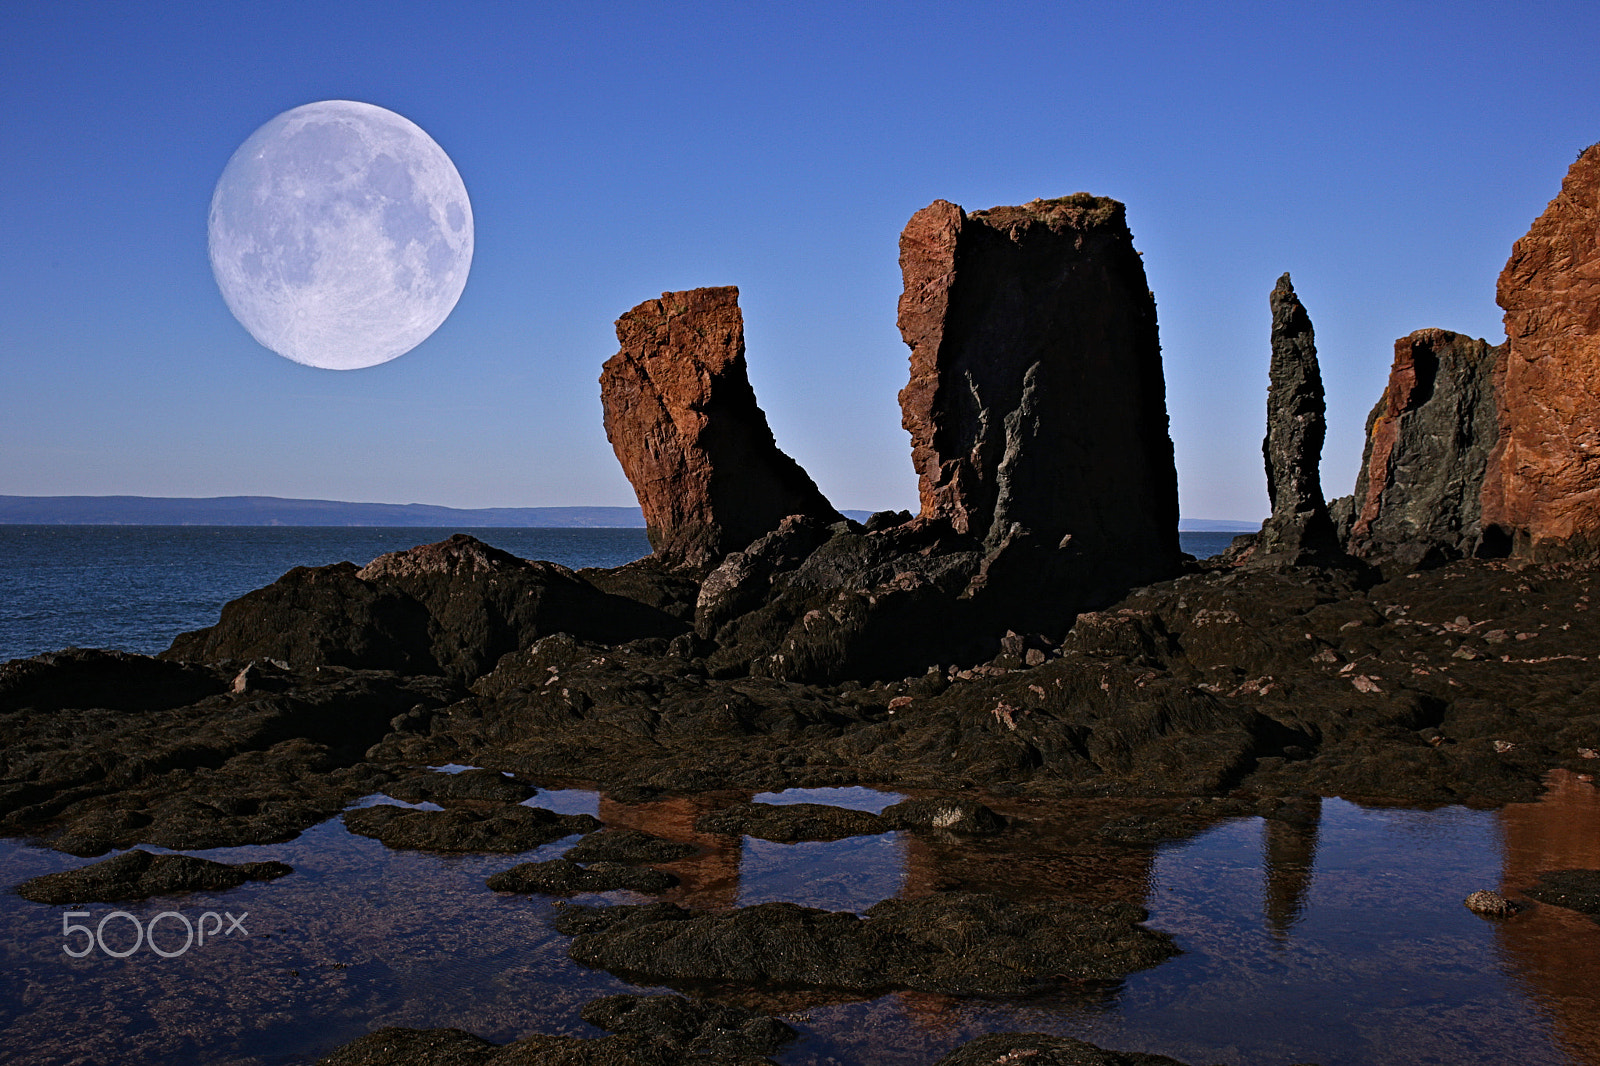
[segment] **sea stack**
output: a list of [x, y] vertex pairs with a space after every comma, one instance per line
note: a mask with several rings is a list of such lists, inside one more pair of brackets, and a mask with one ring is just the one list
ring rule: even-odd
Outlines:
[[1423, 329], [1396, 341], [1392, 368], [1386, 388], [1367, 420], [1366, 444], [1354, 496], [1354, 522], [1346, 546], [1351, 555], [1364, 558], [1391, 558], [1410, 569], [1430, 560], [1439, 562], [1485, 553], [1481, 523], [1483, 487], [1488, 458], [1498, 439], [1496, 381], [1503, 372], [1506, 347], [1440, 329]]
[[910, 352], [910, 380], [899, 396], [919, 483], [921, 523], [944, 523], [995, 550], [1020, 536], [1094, 564], [1109, 581], [1141, 582], [1169, 575], [1178, 560], [1176, 479], [1154, 302], [1119, 201], [1083, 194], [969, 213], [941, 199], [914, 214], [900, 238], [900, 260], [904, 283], [897, 322]]
[[1503, 310], [1508, 349], [1498, 400], [1499, 438], [1489, 459], [1483, 494], [1483, 525], [1508, 542], [1513, 555], [1542, 561], [1591, 556], [1600, 551], [1600, 367], [1600, 143], [1587, 148], [1569, 170], [1560, 191], [1524, 237], [1518, 240], [1498, 281], [1497, 300]]
[[635, 307], [615, 323], [621, 349], [604, 364], [600, 379], [605, 431], [640, 503], [655, 556], [670, 567], [707, 571], [726, 555], [777, 528], [785, 516], [799, 515], [837, 522], [841, 517], [799, 465], [779, 449], [747, 377], [742, 321], [735, 286], [669, 292]]
[[1325, 399], [1311, 320], [1293, 288], [1289, 273], [1282, 274], [1270, 295], [1272, 319], [1267, 421], [1263, 452], [1272, 513], [1256, 539], [1251, 565], [1295, 565], [1342, 554], [1321, 488], [1319, 466], [1325, 435]]

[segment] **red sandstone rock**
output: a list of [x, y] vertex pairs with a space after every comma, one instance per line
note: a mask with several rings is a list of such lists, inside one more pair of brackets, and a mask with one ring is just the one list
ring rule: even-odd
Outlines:
[[1499, 396], [1499, 440], [1489, 462], [1483, 493], [1483, 522], [1512, 538], [1514, 555], [1541, 559], [1591, 555], [1600, 550], [1600, 342], [1600, 144], [1589, 147], [1570, 168], [1559, 193], [1515, 247], [1499, 279], [1497, 297], [1504, 314], [1509, 350]]
[[940, 199], [914, 215], [900, 237], [903, 286], [898, 323], [910, 351], [910, 380], [900, 394], [904, 426], [910, 433], [924, 521], [943, 521], [996, 549], [1020, 528], [1052, 549], [1070, 538], [1071, 550], [1142, 580], [1165, 574], [1177, 559], [1177, 495], [1154, 303], [1120, 203], [1080, 193], [1069, 197], [971, 213]]
[[789, 514], [839, 521], [841, 517], [795, 461], [779, 450], [747, 378], [741, 315], [734, 286], [665, 293], [636, 307], [616, 321], [621, 350], [605, 363], [600, 380], [606, 433], [640, 502], [655, 555], [671, 565], [703, 570], [775, 528]]

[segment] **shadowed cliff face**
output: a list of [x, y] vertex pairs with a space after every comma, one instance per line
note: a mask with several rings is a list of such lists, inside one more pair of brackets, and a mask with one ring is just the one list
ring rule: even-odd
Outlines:
[[1600, 409], [1594, 401], [1600, 390], [1600, 144], [1588, 148], [1570, 169], [1559, 194], [1516, 244], [1498, 282], [1497, 299], [1504, 311], [1509, 350], [1499, 398], [1499, 438], [1489, 461], [1483, 496], [1483, 521], [1513, 538], [1515, 555], [1543, 560], [1593, 554], [1600, 546]]
[[1079, 193], [1071, 197], [971, 213], [941, 199], [913, 216], [902, 235], [899, 327], [911, 351], [910, 381], [900, 394], [904, 425], [911, 435], [923, 520], [939, 520], [995, 549], [1021, 528], [1052, 549], [1070, 536], [1072, 550], [1138, 580], [1169, 572], [1178, 553], [1176, 484], [1154, 305], [1120, 202]]
[[837, 522], [842, 519], [799, 465], [779, 449], [747, 378], [742, 323], [734, 286], [667, 293], [634, 308], [616, 322], [621, 350], [605, 363], [600, 379], [605, 429], [625, 473], [636, 491], [656, 556], [670, 565], [701, 571], [778, 526], [784, 516], [801, 515]]
[[1354, 496], [1354, 521], [1347, 550], [1360, 557], [1394, 557], [1406, 566], [1485, 553], [1481, 520], [1482, 490], [1489, 454], [1498, 437], [1494, 382], [1504, 369], [1505, 346], [1491, 347], [1487, 342], [1439, 329], [1424, 329], [1397, 340], [1389, 382], [1367, 421], [1367, 442]]

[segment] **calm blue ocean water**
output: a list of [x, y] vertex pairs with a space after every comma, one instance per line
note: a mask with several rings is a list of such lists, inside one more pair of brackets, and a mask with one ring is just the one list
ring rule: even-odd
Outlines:
[[[327, 564], [347, 560], [362, 566], [380, 554], [445, 539], [457, 529], [351, 527], [47, 526], [0, 525], [0, 662], [75, 645], [151, 653], [165, 649], [177, 634], [214, 624], [224, 603], [272, 582], [294, 566]], [[554, 561], [573, 568], [620, 565], [649, 553], [644, 529], [546, 528], [496, 528], [463, 531], [520, 557]], [[1233, 534], [1182, 533], [1184, 550], [1204, 558], [1225, 548]]]

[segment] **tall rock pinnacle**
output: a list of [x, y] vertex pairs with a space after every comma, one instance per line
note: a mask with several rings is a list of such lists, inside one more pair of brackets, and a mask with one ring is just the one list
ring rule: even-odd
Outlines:
[[784, 517], [797, 514], [835, 522], [841, 518], [800, 465], [779, 449], [748, 380], [737, 288], [721, 287], [666, 293], [627, 312], [615, 324], [622, 349], [605, 363], [600, 379], [605, 430], [624, 471], [637, 494], [655, 555], [670, 565], [702, 570], [778, 527]]
[[1600, 318], [1600, 147], [1597, 143], [1582, 153], [1567, 173], [1560, 192], [1515, 246], [1498, 282], [1497, 299], [1503, 310], [1509, 352], [1499, 394], [1499, 439], [1489, 460], [1483, 495], [1483, 521], [1521, 557], [1555, 559], [1600, 553]]
[[1270, 296], [1272, 316], [1270, 378], [1267, 405], [1267, 427], [1263, 450], [1272, 513], [1258, 537], [1253, 563], [1281, 565], [1309, 562], [1314, 555], [1342, 555], [1321, 489], [1319, 467], [1325, 432], [1325, 400], [1311, 321], [1293, 288], [1289, 273], [1282, 274]]
[[1176, 481], [1154, 302], [1119, 201], [1082, 194], [971, 213], [941, 199], [913, 215], [900, 239], [903, 286], [898, 323], [910, 351], [910, 380], [900, 394], [904, 426], [911, 436], [923, 521], [943, 521], [992, 548], [1023, 531], [1053, 551], [1059, 543], [1134, 581], [1168, 574], [1178, 557]]

